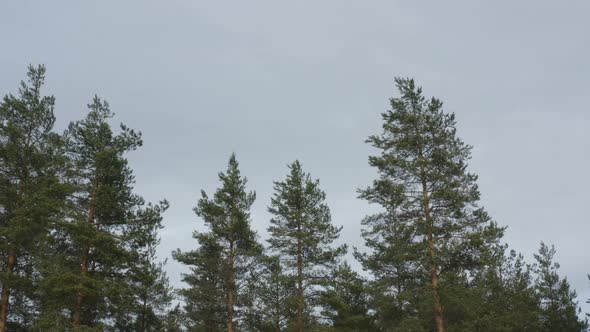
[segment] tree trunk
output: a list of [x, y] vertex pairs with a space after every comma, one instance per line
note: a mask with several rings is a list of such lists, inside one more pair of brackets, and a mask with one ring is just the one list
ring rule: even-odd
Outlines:
[[234, 245], [233, 241], [230, 241], [230, 245], [229, 262], [230, 264], [229, 269], [230, 269], [228, 289], [228, 332], [233, 332], [233, 317], [234, 295], [235, 282], [234, 269]]
[[[277, 332], [281, 332], [281, 326], [280, 328], [281, 321], [282, 303], [280, 293], [278, 294], [274, 304], [275, 308], [274, 309], [274, 317], [275, 331]], [[280, 292], [280, 289], [276, 291]]]
[[[3, 285], [0, 301], [0, 332], [6, 332], [7, 328], [7, 323], [9, 304], [10, 293], [11, 289], [7, 284]], [[11, 247], [7, 262], [6, 273], [10, 277], [12, 274], [17, 260], [16, 253], [14, 247]]]
[[438, 287], [438, 274], [436, 260], [436, 249], [434, 241], [432, 220], [430, 214], [429, 197], [427, 191], [426, 179], [424, 173], [424, 169], [422, 166], [422, 183], [423, 205], [425, 217], [425, 221], [427, 226], [427, 238], [431, 260], [431, 280], [434, 303], [434, 309], [435, 327], [437, 332], [444, 332], [444, 326], [442, 308]]
[[215, 322], [211, 320], [207, 320], [206, 323], [206, 331], [209, 332], [214, 332], [216, 331]]
[[444, 325], [443, 320], [442, 307], [438, 290], [438, 275], [435, 260], [436, 253], [433, 238], [430, 232], [428, 241], [429, 243], [429, 248], [432, 259], [431, 272], [431, 278], [432, 286], [434, 301], [434, 309], [436, 332], [444, 332]]
[[[297, 320], [297, 332], [303, 332], [304, 328], [303, 315], [303, 306], [304, 302], [303, 295], [303, 280], [302, 269], [303, 265], [302, 256], [302, 240], [298, 238], [297, 249], [297, 266], [298, 272], [297, 276], [298, 290], [298, 297]], [[300, 228], [299, 231], [300, 234]]]
[[[81, 325], [82, 314], [84, 298], [84, 294], [83, 289], [84, 285], [84, 280], [87, 275], [89, 262], [90, 246], [86, 245], [84, 249], [82, 259], [80, 272], [81, 276], [80, 288], [77, 293], [75, 306], [74, 311], [73, 325], [75, 329], [79, 329]], [[93, 186], [91, 197], [88, 221], [90, 224], [94, 224], [96, 211], [97, 184], [95, 183]]]
[[141, 317], [139, 332], [145, 332], [146, 328], [145, 323], [146, 319], [147, 303], [147, 294], [145, 294], [143, 299], [142, 312], [142, 319]]
[[82, 309], [84, 298], [84, 294], [82, 289], [84, 281], [82, 280], [86, 277], [88, 270], [88, 262], [89, 250], [91, 249], [87, 245], [84, 250], [81, 265], [81, 277], [80, 290], [78, 290], [76, 298], [76, 302], [75, 306], [73, 324], [74, 328], [78, 329], [81, 324]]
[[[0, 332], [6, 332], [7, 328], [8, 314], [9, 310], [11, 289], [9, 285], [3, 284], [0, 300]], [[22, 167], [21, 179], [18, 186], [17, 197], [17, 214], [20, 216], [23, 203], [23, 197], [25, 193], [25, 181], [28, 177], [28, 169], [26, 163]], [[6, 276], [11, 277], [17, 262], [16, 246], [14, 244], [9, 244], [9, 252], [6, 267]], [[19, 218], [15, 221], [19, 222]]]

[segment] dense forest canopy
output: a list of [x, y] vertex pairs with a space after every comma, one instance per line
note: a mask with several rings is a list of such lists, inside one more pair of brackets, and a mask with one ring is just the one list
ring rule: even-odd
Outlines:
[[[477, 177], [469, 167], [472, 147], [460, 138], [454, 113], [446, 112], [440, 99], [427, 96], [412, 78], [397, 78], [389, 109], [382, 114], [382, 130], [365, 140], [376, 152], [367, 158], [376, 178], [358, 190], [358, 198], [379, 209], [360, 221], [365, 247], [337, 244], [344, 225], [333, 218], [322, 183], [297, 159], [286, 167], [284, 179], [275, 179], [272, 197], [265, 203], [271, 216], [267, 223], [268, 238], [262, 238], [252, 226], [251, 207], [258, 197], [240, 168], [237, 155], [231, 154], [226, 168], [217, 174], [218, 188], [213, 192], [202, 191], [194, 206], [195, 218], [192, 250], [174, 250], [173, 259], [187, 266], [182, 288], [173, 289], [166, 272], [166, 261], [158, 260], [156, 253], [166, 222], [167, 199], [149, 203], [136, 193], [133, 166], [126, 158], [129, 152], [143, 147], [142, 133], [123, 124], [114, 127], [109, 103], [95, 95], [84, 117], [73, 121], [63, 133], [54, 129], [56, 97], [44, 94], [45, 66], [29, 66], [26, 80], [13, 92], [7, 92], [0, 104], [0, 332], [15, 331], [467, 331], [584, 331], [589, 327], [576, 293], [559, 271], [555, 247], [541, 242], [532, 262], [510, 248], [503, 237], [507, 226], [491, 218], [481, 203]], [[351, 251], [364, 271], [356, 271], [344, 256]]]

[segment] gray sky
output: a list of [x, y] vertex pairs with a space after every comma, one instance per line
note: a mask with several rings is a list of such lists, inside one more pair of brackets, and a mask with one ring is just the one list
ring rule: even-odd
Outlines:
[[[15, 92], [19, 81], [25, 77], [27, 63], [43, 63], [48, 67], [47, 91], [57, 97], [58, 128], [84, 116], [87, 104], [95, 92], [109, 101], [118, 121], [143, 131], [145, 146], [129, 156], [137, 179], [137, 191], [153, 202], [165, 197], [172, 202], [165, 221], [160, 252], [163, 258], [176, 248], [191, 249], [197, 244], [190, 237], [193, 229], [203, 229], [203, 223], [191, 212], [201, 188], [211, 193], [218, 185], [216, 173], [225, 168], [230, 153], [236, 151], [242, 170], [259, 196], [252, 213], [254, 226], [265, 239], [269, 216], [266, 210], [272, 191], [272, 181], [284, 178], [287, 164], [299, 157], [305, 169], [321, 180], [336, 224], [343, 225], [342, 240], [360, 246], [360, 219], [374, 209], [356, 198], [355, 188], [367, 186], [377, 173], [366, 164], [371, 149], [363, 142], [368, 135], [380, 132], [380, 113], [388, 108], [388, 98], [394, 94], [394, 76], [413, 76], [428, 94], [444, 100], [446, 111], [456, 112], [460, 136], [474, 147], [470, 170], [478, 174], [484, 205], [499, 224], [509, 226], [505, 241], [531, 259], [541, 240], [556, 245], [561, 270], [578, 292], [581, 304], [590, 297], [590, 256], [587, 242], [590, 226], [587, 215], [590, 160], [588, 153], [590, 54], [588, 13], [590, 5], [587, 1], [491, 1], [487, 2], [463, 1], [234, 1], [3, 1], [0, 5], [0, 94]], [[170, 260], [167, 272], [177, 286], [183, 267]]]

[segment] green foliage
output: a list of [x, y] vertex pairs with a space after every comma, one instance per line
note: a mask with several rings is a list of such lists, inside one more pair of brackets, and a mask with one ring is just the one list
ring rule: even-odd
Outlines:
[[477, 271], [471, 281], [464, 284], [455, 284], [453, 296], [448, 299], [454, 302], [447, 314], [447, 318], [454, 324], [450, 327], [458, 331], [539, 331], [538, 314], [538, 301], [532, 283], [531, 267], [524, 263], [522, 255], [517, 255], [513, 250], [506, 256], [503, 250], [498, 250], [495, 264], [491, 264]]
[[366, 287], [367, 282], [363, 279], [352, 269], [348, 263], [343, 263], [334, 270], [324, 290], [321, 295], [322, 315], [328, 319], [333, 327], [338, 331], [370, 331], [375, 330], [369, 311], [370, 311], [368, 293]]
[[319, 180], [312, 180], [310, 175], [304, 172], [298, 160], [289, 166], [290, 172], [285, 181], [274, 182], [274, 191], [269, 210], [273, 216], [268, 230], [270, 234], [269, 242], [271, 251], [281, 257], [287, 273], [295, 277], [298, 283], [298, 301], [307, 313], [308, 324], [311, 322], [309, 316], [317, 299], [317, 290], [316, 286], [324, 284], [341, 256], [346, 252], [346, 245], [333, 247], [333, 242], [338, 238], [341, 229], [332, 225], [330, 211], [325, 201], [326, 195], [319, 187]]
[[[29, 327], [36, 313], [30, 306], [38, 306], [38, 295], [36, 291], [39, 281], [38, 267], [39, 259], [38, 254], [43, 252], [52, 225], [61, 218], [68, 187], [59, 181], [64, 169], [64, 160], [61, 154], [63, 143], [59, 136], [52, 131], [55, 120], [54, 111], [55, 98], [51, 96], [43, 96], [41, 91], [45, 78], [45, 66], [28, 67], [28, 83], [22, 82], [17, 96], [10, 94], [4, 97], [0, 105], [0, 207], [0, 285], [2, 289], [2, 300], [7, 299], [13, 309], [7, 308], [12, 326]], [[1, 326], [3, 317], [0, 317]]]
[[174, 259], [186, 265], [190, 266], [191, 272], [183, 275], [182, 281], [190, 287], [178, 291], [185, 303], [184, 309], [189, 327], [189, 331], [217, 331], [223, 329], [227, 321], [227, 309], [225, 276], [227, 270], [223, 260], [223, 249], [211, 234], [194, 232], [193, 236], [199, 243], [199, 249], [186, 252], [176, 250], [173, 254]]
[[[345, 253], [347, 246], [331, 247], [333, 241], [337, 239], [342, 228], [332, 225], [330, 211], [325, 201], [326, 195], [319, 187], [319, 180], [312, 180], [310, 175], [304, 172], [299, 161], [289, 165], [290, 172], [285, 181], [274, 182], [274, 193], [270, 203], [269, 211], [273, 216], [268, 230], [271, 235], [269, 240], [270, 248], [285, 257], [295, 257], [298, 252], [297, 242], [301, 240], [303, 255], [306, 259], [304, 266], [309, 278], [319, 278], [328, 274], [337, 262], [338, 257]], [[295, 259], [286, 266], [292, 269], [296, 267]]]
[[297, 289], [296, 280], [293, 275], [285, 274], [279, 256], [269, 256], [260, 258], [260, 263], [258, 268], [255, 272], [254, 278], [256, 282], [251, 283], [248, 291], [252, 304], [246, 313], [246, 329], [256, 331], [281, 331], [286, 329], [294, 320], [296, 316], [296, 297]]
[[73, 325], [92, 330], [155, 330], [151, 326], [159, 321], [158, 314], [169, 301], [169, 286], [160, 266], [154, 262], [156, 247], [158, 243], [157, 232], [161, 227], [161, 214], [167, 209], [168, 203], [164, 201], [157, 205], [144, 205], [143, 199], [133, 193], [134, 178], [124, 155], [142, 145], [141, 134], [122, 125], [119, 133], [115, 133], [108, 122], [113, 115], [107, 102], [95, 97], [89, 106], [90, 111], [85, 119], [71, 123], [64, 135], [66, 143], [65, 153], [69, 161], [69, 170], [64, 180], [76, 190], [69, 196], [65, 218], [54, 226], [49, 254], [45, 257], [42, 271], [43, 279], [40, 289], [43, 294], [43, 307], [38, 326], [44, 328], [59, 326], [69, 327]]
[[164, 318], [163, 327], [163, 331], [168, 332], [178, 332], [185, 331], [184, 326], [186, 325], [185, 320], [185, 315], [178, 303], [176, 306], [168, 311]]
[[255, 199], [255, 193], [246, 191], [247, 179], [241, 176], [235, 155], [231, 154], [226, 173], [219, 173], [220, 187], [211, 198], [203, 191], [194, 212], [209, 226], [209, 232], [203, 233], [195, 232], [193, 236], [199, 243], [199, 249], [187, 252], [175, 251], [174, 258], [182, 263], [191, 266], [191, 273], [183, 275], [183, 281], [191, 287], [181, 291], [186, 303], [185, 309], [193, 327], [208, 330], [216, 330], [229, 323], [229, 315], [230, 309], [236, 321], [242, 319], [244, 308], [250, 301], [241, 290], [247, 288], [250, 274], [263, 250], [257, 240], [257, 234], [250, 228], [250, 208]]
[[535, 289], [540, 301], [540, 317], [541, 331], [580, 331], [585, 330], [588, 326], [587, 321], [582, 321], [577, 317], [580, 313], [576, 299], [577, 296], [575, 291], [571, 290], [567, 279], [560, 279], [558, 274], [559, 264], [552, 260], [556, 252], [553, 246], [549, 247], [541, 241], [541, 245], [538, 254], [535, 254], [537, 279], [535, 285]]
[[[79, 313], [82, 326], [94, 327], [102, 321], [120, 315], [118, 307], [126, 302], [126, 295], [131, 291], [126, 276], [131, 255], [124, 240], [125, 234], [128, 230], [127, 225], [134, 222], [133, 210], [143, 204], [143, 200], [132, 193], [133, 176], [123, 153], [136, 149], [142, 142], [139, 134], [121, 125], [121, 133], [115, 134], [107, 120], [113, 116], [107, 103], [95, 96], [92, 103], [88, 105], [90, 111], [85, 119], [71, 123], [64, 135], [68, 144], [68, 155], [72, 164], [72, 173], [70, 179], [77, 189], [71, 200], [70, 217], [58, 228], [59, 240], [56, 244], [56, 252], [63, 253], [61, 268], [48, 276], [47, 281], [69, 288], [61, 298], [64, 302], [55, 308], [56, 311], [71, 310], [74, 316]], [[87, 271], [80, 271], [81, 264]], [[116, 319], [115, 325], [122, 323]]]
[[[219, 173], [219, 179], [223, 186], [215, 192], [213, 198], [209, 198], [205, 191], [201, 191], [202, 196], [194, 210], [197, 215], [203, 219], [206, 225], [210, 227], [211, 234], [224, 248], [228, 248], [234, 245], [236, 257], [240, 256], [249, 257], [259, 254], [261, 248], [257, 241], [257, 234], [250, 228], [250, 207], [254, 203], [256, 196], [254, 192], [247, 192], [246, 187], [247, 179], [241, 176], [235, 154], [232, 154], [229, 160], [227, 173]], [[229, 256], [228, 251], [225, 255]], [[237, 271], [238, 274], [243, 271]]]
[[130, 258], [127, 274], [129, 285], [129, 292], [126, 297], [125, 309], [120, 311], [119, 318], [115, 327], [118, 330], [151, 331], [162, 331], [166, 323], [167, 312], [173, 298], [171, 286], [164, 270], [165, 263], [156, 263], [156, 249], [160, 240], [157, 232], [162, 228], [162, 214], [168, 207], [168, 201], [163, 201], [156, 205], [149, 204], [136, 212], [134, 222], [130, 224], [125, 236], [128, 247]]
[[123, 125], [117, 131], [109, 124], [113, 115], [107, 102], [94, 96], [85, 119], [71, 123], [62, 136], [53, 132], [55, 97], [41, 94], [46, 68], [29, 66], [27, 83], [22, 81], [17, 95], [7, 94], [0, 103], [0, 318], [0, 330], [19, 331], [220, 331], [232, 327], [238, 331], [432, 331], [443, 316], [445, 331], [582, 331], [588, 328], [569, 283], [558, 274], [559, 263], [554, 262], [555, 249], [542, 243], [533, 265], [501, 243], [504, 228], [498, 227], [479, 204], [480, 195], [476, 175], [466, 170], [472, 149], [457, 136], [455, 116], [443, 111], [441, 100], [425, 97], [412, 79], [395, 79], [400, 96], [391, 99], [391, 109], [383, 114], [383, 132], [366, 140], [379, 152], [368, 159], [379, 175], [370, 186], [359, 191], [359, 197], [381, 208], [380, 212], [364, 217], [362, 234], [369, 251], [353, 253], [372, 277], [366, 280], [340, 259], [348, 247], [334, 245], [342, 228], [333, 226], [325, 194], [297, 160], [290, 165], [286, 180], [275, 182], [270, 205], [269, 247], [266, 253], [251, 225], [250, 210], [257, 196], [248, 190], [235, 156], [231, 154], [226, 173], [219, 173], [220, 186], [211, 197], [203, 191], [194, 210], [208, 228], [205, 232], [193, 232], [198, 248], [188, 251], [175, 250], [172, 257], [191, 269], [181, 277], [188, 287], [177, 291], [183, 301], [173, 307], [174, 293], [164, 269], [166, 261], [158, 262], [156, 253], [168, 201], [147, 204], [132, 190], [135, 180], [125, 155], [143, 145], [141, 134]]
[[[369, 164], [377, 169], [380, 177], [369, 187], [360, 191], [360, 197], [383, 208], [383, 212], [369, 216], [363, 220], [365, 244], [372, 250], [370, 254], [356, 253], [366, 269], [373, 272], [377, 286], [386, 294], [390, 294], [393, 305], [388, 312], [377, 315], [383, 317], [397, 316], [397, 322], [421, 320], [424, 327], [429, 329], [430, 321], [422, 316], [425, 291], [431, 288], [435, 295], [446, 301], [443, 305], [445, 311], [451, 311], [453, 290], [450, 282], [466, 283], [467, 272], [486, 264], [486, 252], [498, 245], [504, 229], [497, 227], [478, 203], [480, 196], [476, 182], [477, 176], [466, 171], [471, 147], [463, 143], [456, 135], [456, 124], [454, 115], [443, 112], [441, 101], [435, 98], [426, 99], [412, 79], [399, 79], [395, 80], [401, 97], [391, 99], [391, 110], [382, 114], [384, 121], [382, 134], [369, 137], [367, 142], [380, 151], [379, 155], [369, 157]], [[440, 286], [434, 284], [435, 276], [440, 282]], [[452, 322], [444, 322], [450, 327]]]

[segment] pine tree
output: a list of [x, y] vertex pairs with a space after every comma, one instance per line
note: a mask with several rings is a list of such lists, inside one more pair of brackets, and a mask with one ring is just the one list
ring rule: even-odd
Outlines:
[[212, 332], [221, 330], [226, 326], [227, 318], [227, 289], [224, 278], [226, 270], [222, 255], [223, 248], [219, 245], [211, 234], [194, 232], [193, 237], [199, 242], [199, 248], [193, 251], [183, 252], [176, 250], [173, 254], [174, 259], [191, 267], [191, 274], [183, 274], [182, 281], [190, 287], [181, 290], [179, 292], [185, 303], [184, 309], [190, 330]]
[[[202, 325], [209, 331], [220, 328], [220, 320], [224, 319], [228, 332], [235, 331], [235, 322], [241, 314], [239, 308], [244, 305], [239, 290], [245, 288], [248, 282], [248, 273], [263, 249], [257, 241], [257, 234], [250, 228], [250, 208], [255, 199], [255, 193], [246, 191], [247, 179], [241, 176], [235, 155], [233, 153], [229, 160], [227, 172], [218, 174], [221, 186], [211, 198], [202, 190], [202, 196], [194, 210], [197, 215], [202, 218], [210, 230], [206, 233], [195, 232], [193, 237], [199, 242], [200, 249], [184, 253], [178, 250], [174, 253], [175, 259], [185, 264], [193, 266], [191, 274], [185, 275], [183, 280], [191, 287], [182, 291], [187, 304], [185, 309], [195, 322]], [[222, 316], [219, 312], [220, 303], [225, 303], [226, 314]], [[226, 301], [220, 301], [221, 292]]]
[[164, 329], [166, 311], [171, 304], [173, 298], [171, 286], [164, 270], [165, 262], [156, 263], [156, 249], [160, 241], [158, 231], [163, 228], [162, 223], [162, 214], [169, 206], [168, 201], [163, 201], [156, 205], [148, 204], [148, 206], [139, 210], [136, 214], [136, 221], [130, 225], [130, 229], [126, 235], [127, 241], [130, 245], [129, 251], [132, 255], [130, 261], [130, 267], [128, 271], [128, 278], [132, 284], [128, 298], [131, 302], [127, 311], [122, 313], [131, 316], [127, 321], [131, 323], [127, 326], [121, 326], [118, 330], [129, 329], [140, 332], [151, 331], [160, 331]]
[[297, 331], [301, 332], [306, 324], [304, 314], [312, 309], [306, 302], [310, 302], [314, 296], [313, 287], [324, 282], [337, 262], [339, 257], [346, 252], [346, 246], [332, 247], [333, 242], [339, 237], [340, 229], [332, 225], [330, 211], [325, 201], [326, 195], [319, 187], [319, 181], [311, 179], [310, 175], [303, 172], [300, 162], [296, 161], [289, 166], [290, 172], [285, 181], [275, 182], [274, 187], [275, 192], [271, 200], [269, 211], [274, 216], [271, 220], [271, 226], [267, 229], [271, 235], [269, 241], [271, 250], [275, 251], [285, 262], [287, 268], [293, 270], [297, 281]]
[[68, 215], [52, 232], [52, 258], [45, 257], [43, 285], [40, 289], [43, 293], [42, 319], [39, 323], [43, 330], [58, 327], [99, 331], [130, 326], [134, 319], [132, 313], [135, 309], [133, 302], [137, 295], [133, 282], [129, 278], [141, 261], [137, 260], [150, 244], [146, 239], [151, 237], [160, 226], [159, 213], [165, 209], [166, 204], [143, 208], [144, 200], [133, 192], [134, 177], [125, 157], [126, 153], [142, 145], [141, 134], [122, 125], [120, 133], [115, 133], [108, 122], [113, 115], [107, 103], [96, 97], [89, 106], [90, 111], [84, 120], [72, 122], [64, 134], [67, 144], [67, 152], [71, 166], [67, 180], [76, 189], [69, 199]]
[[45, 66], [28, 66], [28, 83], [21, 82], [18, 96], [6, 95], [0, 105], [0, 255], [1, 261], [0, 286], [2, 290], [0, 296], [0, 332], [6, 331], [9, 325], [10, 305], [16, 305], [10, 316], [13, 324], [22, 323], [20, 328], [24, 329], [34, 318], [35, 308], [24, 310], [28, 306], [35, 304], [35, 293], [38, 283], [38, 260], [37, 254], [43, 251], [49, 230], [54, 222], [60, 218], [67, 188], [60, 181], [63, 163], [61, 149], [62, 143], [58, 135], [52, 131], [55, 120], [54, 111], [55, 98], [51, 96], [43, 96], [41, 91], [45, 78]]
[[322, 313], [331, 323], [335, 331], [374, 331], [375, 329], [372, 323], [372, 318], [369, 313], [369, 308], [368, 293], [366, 287], [366, 280], [362, 279], [346, 262], [339, 266], [334, 270], [326, 288], [321, 294]]
[[539, 331], [539, 302], [537, 298], [532, 280], [532, 270], [530, 265], [525, 263], [522, 254], [517, 255], [513, 250], [506, 255], [503, 250], [497, 253], [497, 263], [489, 266], [476, 273], [469, 285], [463, 292], [465, 296], [460, 299], [463, 303], [463, 330], [468, 331]]
[[[503, 229], [496, 227], [484, 210], [477, 205], [480, 195], [476, 184], [477, 176], [466, 171], [471, 148], [457, 137], [455, 115], [442, 112], [442, 101], [435, 98], [426, 99], [412, 79], [396, 78], [396, 84], [401, 96], [390, 100], [392, 109], [382, 114], [384, 122], [382, 134], [369, 137], [367, 142], [381, 151], [380, 155], [369, 157], [369, 164], [378, 170], [380, 177], [369, 187], [360, 191], [360, 197], [381, 206], [385, 211], [367, 218], [362, 223], [367, 227], [363, 233], [367, 245], [374, 252], [366, 255], [357, 255], [367, 269], [374, 270], [378, 280], [392, 274], [389, 283], [389, 291], [404, 299], [414, 296], [410, 289], [416, 289], [414, 284], [430, 291], [435, 331], [444, 331], [444, 304], [442, 300], [444, 295], [445, 279], [458, 277], [481, 263], [479, 256], [487, 248], [495, 246], [502, 235]], [[411, 314], [420, 308], [411, 308], [405, 311]]]
[[132, 193], [133, 175], [123, 154], [142, 145], [141, 134], [121, 124], [121, 133], [114, 134], [108, 122], [113, 115], [107, 103], [95, 96], [92, 103], [88, 105], [90, 111], [84, 120], [71, 123], [66, 134], [69, 141], [70, 154], [75, 166], [77, 184], [79, 189], [74, 198], [77, 212], [73, 217], [73, 222], [68, 226], [80, 268], [78, 273], [73, 311], [73, 325], [75, 329], [83, 325], [92, 326], [101, 315], [106, 315], [120, 301], [127, 285], [124, 281], [125, 263], [129, 257], [119, 236], [125, 233], [128, 224], [133, 221], [133, 210], [143, 204], [143, 199]]
[[296, 308], [295, 295], [297, 291], [296, 282], [292, 275], [288, 275], [284, 273], [282, 265], [278, 256], [267, 256], [262, 258], [258, 268], [255, 272], [254, 278], [256, 282], [250, 284], [248, 291], [252, 300], [252, 304], [247, 314], [248, 327], [246, 326], [247, 330], [266, 331], [270, 332], [272, 331], [279, 332], [285, 330], [290, 322], [293, 322], [296, 315]]
[[163, 331], [168, 332], [180, 332], [185, 331], [184, 326], [186, 325], [185, 320], [185, 315], [181, 308], [180, 304], [177, 304], [174, 308], [170, 309], [166, 315], [165, 315]]
[[415, 225], [402, 222], [391, 212], [396, 209], [397, 203], [392, 199], [395, 189], [387, 183], [380, 183], [378, 191], [380, 196], [376, 195], [370, 198], [371, 202], [381, 204], [387, 211], [368, 216], [361, 223], [370, 227], [361, 231], [365, 240], [366, 246], [373, 249], [372, 254], [362, 253], [355, 248], [354, 256], [362, 264], [364, 269], [372, 272], [373, 280], [368, 284], [371, 306], [375, 311], [375, 325], [384, 331], [396, 325], [400, 330], [406, 330], [410, 331], [419, 330], [416, 326], [421, 325], [417, 318], [418, 305], [425, 301], [422, 286], [423, 278], [419, 266], [419, 251], [421, 244], [413, 241], [416, 230]]
[[536, 268], [537, 278], [535, 286], [537, 293], [541, 303], [540, 317], [541, 331], [549, 331], [577, 332], [585, 330], [588, 327], [587, 322], [579, 320], [578, 315], [580, 312], [576, 299], [576, 292], [571, 290], [567, 279], [560, 279], [558, 274], [559, 264], [552, 260], [556, 252], [553, 246], [549, 247], [542, 242], [539, 251], [534, 257], [537, 263]]

